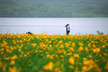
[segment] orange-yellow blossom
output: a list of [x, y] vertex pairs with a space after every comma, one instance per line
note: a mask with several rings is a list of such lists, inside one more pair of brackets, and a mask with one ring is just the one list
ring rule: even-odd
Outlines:
[[48, 64], [43, 67], [44, 69], [48, 71], [49, 70], [53, 70], [53, 62], [49, 62]]

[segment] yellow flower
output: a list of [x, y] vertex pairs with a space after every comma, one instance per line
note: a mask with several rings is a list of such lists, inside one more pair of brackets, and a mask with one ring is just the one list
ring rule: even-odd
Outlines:
[[92, 58], [92, 55], [88, 55], [89, 58]]
[[44, 51], [42, 50], [38, 51], [41, 53]]
[[4, 51], [4, 48], [1, 48], [0, 51]]
[[88, 47], [91, 47], [91, 43], [90, 44], [89, 42]]
[[96, 46], [94, 43], [93, 45], [94, 49]]
[[67, 53], [67, 55], [72, 55], [72, 52], [68, 52], [70, 53]]
[[70, 45], [71, 44], [65, 43], [65, 46], [68, 48]]
[[87, 52], [90, 50], [86, 47], [85, 50]]
[[16, 69], [16, 67], [11, 68], [10, 66], [9, 68], [9, 72], [20, 72], [20, 70]]
[[100, 48], [96, 48], [96, 53], [99, 53], [100, 52]]
[[36, 43], [34, 43], [33, 42], [32, 47], [35, 47], [36, 45]]
[[81, 72], [87, 72], [88, 71], [88, 67], [87, 66], [83, 66], [82, 69], [83, 71]]
[[103, 45], [102, 48], [105, 48], [105, 45]]
[[40, 42], [40, 47], [43, 48], [46, 46], [43, 42], [41, 44]]
[[62, 42], [62, 40], [60, 40], [58, 44], [61, 44]]
[[64, 48], [64, 46], [62, 45], [60, 45], [60, 48]]
[[83, 51], [83, 47], [81, 47], [83, 46], [79, 47], [78, 51], [80, 52]]
[[23, 43], [22, 45], [18, 46], [19, 50], [20, 49], [23, 47]]
[[68, 61], [70, 62], [68, 63], [74, 64], [74, 57], [70, 57]]
[[68, 49], [74, 52], [74, 48], [71, 47]]
[[10, 49], [13, 50], [13, 48], [14, 47], [10, 46]]
[[18, 49], [19, 52], [21, 52], [21, 49]]
[[21, 40], [18, 42], [23, 43], [23, 41]]
[[13, 59], [10, 63], [10, 65], [14, 65], [15, 63], [15, 61]]
[[27, 57], [27, 54], [24, 54], [24, 57]]
[[91, 41], [91, 43], [94, 43], [94, 41]]
[[85, 45], [81, 42], [79, 42], [79, 46], [81, 46], [81, 47]]
[[5, 41], [3, 41], [3, 45], [6, 46], [7, 44], [7, 42]]
[[87, 61], [87, 58], [83, 58], [83, 61]]
[[50, 47], [52, 47], [51, 43], [49, 46]]
[[77, 46], [76, 45], [73, 41], [72, 46], [73, 47]]
[[84, 63], [84, 65], [88, 66], [92, 64], [94, 64], [93, 60], [86, 60], [82, 62]]
[[17, 41], [13, 40], [13, 44], [16, 44], [16, 42]]
[[48, 53], [46, 57], [49, 58], [50, 56]]
[[79, 54], [74, 54], [75, 59], [76, 58], [79, 58]]
[[64, 52], [61, 50], [58, 51], [59, 55], [60, 54]]
[[94, 49], [93, 50], [94, 53], [99, 53], [100, 52], [100, 48], [96, 48]]
[[54, 56], [52, 55], [51, 54], [49, 58], [52, 60], [54, 59]]
[[107, 53], [103, 53], [104, 56], [107, 56]]
[[15, 55], [10, 58], [13, 60], [14, 60], [18, 58], [17, 55]]
[[42, 68], [46, 69], [44, 70], [53, 70], [53, 64], [54, 63], [50, 62]]
[[65, 56], [61, 55], [59, 56], [62, 58]]

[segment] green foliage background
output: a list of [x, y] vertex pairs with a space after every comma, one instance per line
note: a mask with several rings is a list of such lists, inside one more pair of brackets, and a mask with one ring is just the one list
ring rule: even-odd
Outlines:
[[0, 17], [108, 17], [108, 0], [0, 0]]

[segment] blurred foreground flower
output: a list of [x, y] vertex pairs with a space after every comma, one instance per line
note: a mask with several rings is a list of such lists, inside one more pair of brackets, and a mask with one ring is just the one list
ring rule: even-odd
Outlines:
[[10, 63], [10, 65], [14, 65], [15, 63], [15, 61], [13, 59]]
[[9, 72], [20, 72], [20, 70], [15, 67], [9, 67]]
[[70, 57], [68, 61], [70, 62], [68, 63], [74, 64], [74, 57]]
[[50, 62], [42, 68], [46, 69], [44, 70], [52, 70], [53, 68], [53, 62]]
[[36, 45], [36, 43], [34, 43], [33, 42], [32, 47], [35, 47]]

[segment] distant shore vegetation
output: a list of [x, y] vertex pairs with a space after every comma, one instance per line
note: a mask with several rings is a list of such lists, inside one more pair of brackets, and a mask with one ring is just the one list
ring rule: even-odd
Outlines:
[[56, 18], [61, 17], [108, 17], [108, 0], [94, 0], [96, 1], [92, 0], [45, 0], [47, 1], [41, 0], [8, 0], [10, 1], [6, 0], [0, 0], [0, 17], [41, 17], [39, 18], [43, 17], [47, 17], [45, 18], [51, 17], [55, 17], [53, 18], [58, 17]]

